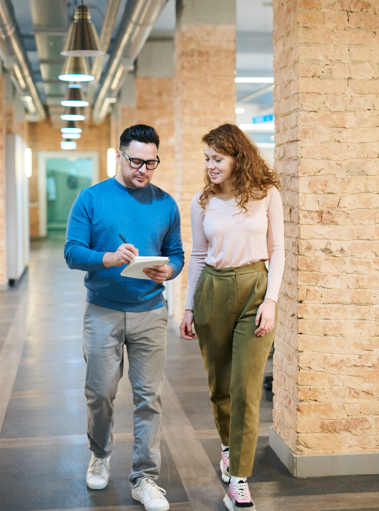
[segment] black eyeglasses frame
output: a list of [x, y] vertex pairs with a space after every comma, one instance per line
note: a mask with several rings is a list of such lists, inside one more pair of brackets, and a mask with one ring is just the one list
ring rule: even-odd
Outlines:
[[[139, 158], [132, 158], [127, 155], [122, 149], [119, 149], [121, 153], [125, 156], [129, 163], [132, 169], [133, 168], [135, 170], [141, 169], [143, 165], [146, 164], [146, 169], [151, 171], [156, 169], [160, 163], [160, 160], [158, 154], [157, 156], [157, 160], [142, 160]], [[142, 162], [140, 166], [136, 167], [132, 167], [131, 162], [132, 164], [132, 160], [138, 160]], [[149, 169], [147, 166], [148, 163], [153, 161], [156, 162], [156, 167], [155, 165], [154, 169]]]

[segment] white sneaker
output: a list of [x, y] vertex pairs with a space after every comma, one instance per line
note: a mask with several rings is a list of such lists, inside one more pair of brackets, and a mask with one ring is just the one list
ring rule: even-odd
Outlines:
[[110, 469], [110, 463], [109, 465], [110, 456], [107, 458], [98, 458], [92, 452], [92, 456], [89, 465], [86, 478], [87, 486], [91, 489], [97, 490], [104, 489], [108, 484], [109, 475]]
[[151, 479], [143, 478], [140, 484], [136, 487], [132, 487], [132, 497], [142, 503], [147, 511], [168, 511], [170, 508], [169, 502], [167, 500], [164, 496], [167, 492], [162, 488], [158, 487], [156, 483]]

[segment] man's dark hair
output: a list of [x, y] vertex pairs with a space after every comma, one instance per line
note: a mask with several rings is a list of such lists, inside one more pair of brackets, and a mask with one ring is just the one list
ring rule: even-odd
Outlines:
[[154, 143], [159, 149], [159, 137], [156, 131], [153, 127], [146, 125], [142, 124], [138, 124], [129, 127], [123, 131], [120, 137], [120, 148], [128, 148], [130, 143], [134, 140], [139, 142], [146, 143]]

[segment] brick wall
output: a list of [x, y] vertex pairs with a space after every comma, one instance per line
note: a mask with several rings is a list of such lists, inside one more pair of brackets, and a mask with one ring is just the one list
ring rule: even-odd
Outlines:
[[[32, 150], [33, 162], [33, 174], [29, 181], [30, 203], [33, 205], [30, 209], [30, 236], [40, 236], [39, 225], [39, 209], [37, 205], [39, 200], [38, 191], [38, 153], [44, 151], [60, 151], [60, 143], [62, 139], [60, 130], [53, 128], [49, 119], [36, 123], [28, 123], [28, 142], [29, 146]], [[82, 128], [81, 138], [77, 140], [77, 151], [99, 152], [99, 168], [100, 180], [107, 179], [107, 150], [111, 145], [110, 115], [98, 126], [89, 122], [77, 124]], [[75, 151], [62, 151], [62, 157], [71, 155], [75, 155]]]
[[160, 137], [160, 142], [159, 155], [162, 162], [155, 171], [152, 182], [172, 195], [174, 195], [174, 94], [174, 79], [169, 77], [153, 77], [137, 76], [136, 81], [136, 119], [138, 124], [145, 124], [153, 126], [157, 131]]
[[175, 281], [175, 318], [181, 320], [184, 311], [187, 283], [187, 272], [192, 246], [192, 240], [190, 216], [190, 208], [192, 197], [203, 187], [204, 173], [204, 158], [201, 137], [210, 130], [226, 122], [234, 122], [235, 92], [235, 25], [184, 24], [176, 31], [175, 96], [174, 103], [175, 121], [175, 197], [181, 209], [183, 243], [186, 255], [186, 265], [182, 273]]
[[274, 54], [276, 135], [275, 165], [282, 178], [285, 216], [286, 267], [279, 302], [279, 325], [274, 362], [274, 428], [296, 454], [316, 454], [379, 451], [379, 193], [378, 135], [379, 131], [379, 95], [378, 4], [370, 0], [274, 0]]
[[6, 205], [5, 200], [6, 190], [5, 167], [5, 142], [6, 124], [5, 120], [6, 116], [4, 98], [4, 76], [0, 76], [0, 288], [7, 285], [8, 280], [7, 275], [6, 241]]

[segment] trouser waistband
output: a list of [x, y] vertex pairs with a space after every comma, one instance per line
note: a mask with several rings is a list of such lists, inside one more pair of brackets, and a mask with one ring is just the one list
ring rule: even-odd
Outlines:
[[262, 260], [248, 265], [238, 267], [216, 268], [207, 264], [205, 266], [204, 271], [209, 274], [216, 276], [223, 277], [233, 277], [233, 276], [245, 274], [266, 270], [265, 261]]

